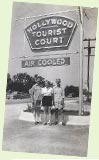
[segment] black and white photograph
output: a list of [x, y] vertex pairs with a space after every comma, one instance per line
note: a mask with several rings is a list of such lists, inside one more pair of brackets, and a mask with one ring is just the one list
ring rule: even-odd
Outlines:
[[95, 48], [96, 40], [97, 22], [98, 8], [93, 7], [73, 6], [49, 4], [18, 2], [13, 2], [11, 27], [9, 53], [8, 66], [6, 90], [5, 111], [4, 120], [3, 135], [2, 150], [4, 151], [19, 152], [32, 153], [56, 155], [71, 156], [87, 157], [90, 125], [91, 104], [92, 98], [93, 76], [94, 70]]

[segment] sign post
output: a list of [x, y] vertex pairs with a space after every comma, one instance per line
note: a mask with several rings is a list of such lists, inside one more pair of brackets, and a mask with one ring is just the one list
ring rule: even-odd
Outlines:
[[80, 67], [79, 82], [79, 115], [83, 114], [82, 113], [83, 103], [83, 11], [81, 7], [79, 7], [80, 22]]

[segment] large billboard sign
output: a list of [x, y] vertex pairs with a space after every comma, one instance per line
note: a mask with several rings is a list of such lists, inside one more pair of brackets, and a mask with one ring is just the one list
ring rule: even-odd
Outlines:
[[70, 65], [70, 57], [59, 57], [57, 58], [51, 58], [41, 59], [27, 60], [23, 60], [22, 63], [22, 68], [28, 68], [35, 67], [39, 67], [54, 66], [59, 66], [66, 65]]
[[25, 27], [25, 34], [29, 44], [32, 51], [36, 52], [40, 51], [53, 50], [59, 49], [57, 50], [64, 49], [68, 49], [71, 39], [72, 41], [73, 35], [77, 25], [76, 21], [73, 20], [65, 17], [59, 16], [49, 16], [51, 17], [46, 17], [38, 20], [29, 25], [26, 29]]

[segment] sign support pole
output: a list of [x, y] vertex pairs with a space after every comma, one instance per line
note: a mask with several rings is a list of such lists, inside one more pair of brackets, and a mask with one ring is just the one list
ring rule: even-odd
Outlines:
[[79, 82], [79, 115], [82, 115], [83, 103], [83, 11], [82, 7], [79, 7], [80, 22], [80, 67]]
[[[23, 53], [25, 53], [25, 34], [23, 32], [24, 35], [23, 39], [24, 37], [23, 41], [24, 45], [23, 43]], [[24, 18], [24, 30], [22, 31], [24, 32], [26, 25], [26, 18]]]

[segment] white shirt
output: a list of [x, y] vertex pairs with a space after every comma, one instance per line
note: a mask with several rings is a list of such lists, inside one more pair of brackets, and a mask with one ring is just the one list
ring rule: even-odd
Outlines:
[[50, 86], [50, 88], [43, 87], [45, 88], [42, 88], [41, 94], [42, 92], [43, 96], [52, 96], [53, 92], [53, 90]]

